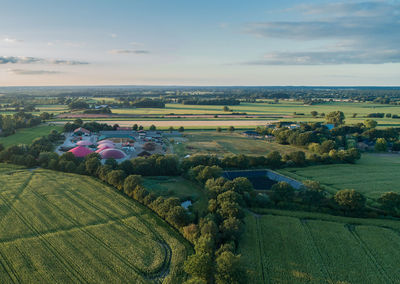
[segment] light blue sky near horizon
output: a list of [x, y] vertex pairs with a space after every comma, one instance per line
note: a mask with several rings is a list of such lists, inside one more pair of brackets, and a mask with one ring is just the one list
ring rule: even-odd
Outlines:
[[0, 86], [47, 85], [258, 85], [400, 85], [400, 5], [398, 1], [253, 1], [222, 0], [214, 1], [116, 0], [54, 1], [2, 0], [1, 5], [0, 30]]

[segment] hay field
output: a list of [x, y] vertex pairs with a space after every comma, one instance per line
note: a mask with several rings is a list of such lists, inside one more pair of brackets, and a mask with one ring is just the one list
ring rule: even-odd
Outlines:
[[11, 167], [9, 171], [4, 171], [3, 166], [0, 176], [2, 181], [0, 188], [0, 283], [152, 283], [175, 283], [183, 281], [182, 263], [191, 250], [183, 238], [148, 209], [122, 195], [92, 178], [78, 175], [55, 172], [46, 170], [21, 170]]
[[384, 154], [364, 153], [359, 161], [354, 164], [340, 164], [312, 166], [301, 168], [289, 168], [278, 170], [281, 173], [299, 180], [304, 180], [308, 179], [318, 181], [333, 193], [342, 189], [354, 189], [359, 191], [368, 197], [374, 199], [378, 198], [384, 192], [392, 191], [400, 193], [400, 155], [396, 154]]
[[231, 133], [227, 131], [219, 132], [213, 131], [185, 131], [183, 141], [177, 139], [173, 145], [174, 152], [180, 156], [184, 156], [190, 154], [215, 154], [219, 155], [232, 154], [261, 155], [265, 155], [272, 151], [276, 150], [285, 153], [301, 150], [299, 148], [288, 145], [283, 145], [273, 142], [268, 142], [264, 140], [253, 139], [241, 135], [239, 131]]
[[397, 283], [400, 278], [400, 272], [398, 268], [400, 264], [400, 222], [391, 221], [348, 218], [312, 213], [299, 214], [295, 212], [292, 217], [290, 211], [266, 210], [265, 214], [260, 215], [248, 214], [245, 219], [246, 225], [244, 234], [239, 249], [250, 275], [249, 283], [338, 283], [342, 284], [373, 283]]

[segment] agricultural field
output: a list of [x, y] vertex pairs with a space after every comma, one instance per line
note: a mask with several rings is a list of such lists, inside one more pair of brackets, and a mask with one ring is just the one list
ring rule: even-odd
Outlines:
[[36, 108], [39, 109], [40, 113], [45, 112], [51, 113], [58, 114], [62, 112], [66, 112], [70, 110], [69, 109], [67, 105], [63, 105], [59, 104], [61, 105], [37, 105]]
[[60, 132], [63, 130], [63, 126], [59, 125], [52, 125], [42, 124], [37, 126], [29, 128], [22, 128], [17, 130], [15, 134], [5, 137], [0, 137], [0, 144], [3, 144], [4, 147], [8, 147], [13, 145], [24, 144], [29, 144], [36, 138], [48, 135], [52, 130], [56, 130]]
[[[351, 124], [364, 121], [369, 113], [388, 113], [400, 115], [400, 106], [395, 106], [378, 104], [367, 102], [354, 103], [350, 102], [329, 102], [317, 105], [304, 105], [303, 102], [282, 100], [278, 104], [260, 103], [242, 103], [236, 106], [229, 106], [233, 112], [245, 113], [249, 115], [264, 115], [272, 117], [277, 116], [283, 117], [283, 120], [308, 121], [323, 122], [324, 118], [319, 117], [313, 118], [309, 112], [316, 110], [319, 113], [327, 113], [338, 110], [343, 111], [346, 117], [346, 122]], [[198, 105], [166, 104], [166, 108], [146, 108], [128, 109], [124, 108], [116, 109], [112, 109], [114, 114], [134, 115], [137, 114], [155, 115], [159, 114], [161, 115], [176, 114], [178, 115], [189, 114], [193, 115], [198, 114], [228, 114], [222, 110], [223, 106]], [[400, 126], [400, 120], [389, 118], [375, 118], [378, 122], [380, 126]], [[354, 113], [358, 115], [354, 118], [352, 117]]]
[[299, 148], [288, 145], [283, 145], [273, 142], [268, 142], [264, 140], [255, 139], [243, 136], [241, 133], [231, 133], [227, 131], [222, 132], [218, 132], [214, 131], [184, 131], [184, 139], [175, 139], [173, 146], [174, 152], [180, 156], [184, 156], [190, 154], [215, 154], [219, 155], [232, 154], [259, 155], [265, 155], [272, 151], [279, 151], [282, 153], [286, 153], [295, 151], [299, 151]]
[[354, 164], [339, 164], [311, 166], [302, 168], [288, 168], [277, 170], [281, 173], [298, 180], [313, 180], [318, 181], [332, 193], [342, 189], [354, 189], [362, 193], [368, 197], [374, 199], [378, 198], [384, 192], [392, 191], [400, 193], [400, 174], [400, 154], [385, 154], [363, 153], [361, 159]]
[[398, 268], [400, 264], [400, 226], [398, 222], [372, 219], [357, 219], [310, 213], [299, 214], [294, 211], [292, 217], [290, 211], [267, 210], [261, 215], [248, 213], [245, 219], [246, 226], [239, 248], [240, 253], [249, 273], [249, 283], [353, 283], [398, 283], [400, 276]]
[[180, 283], [184, 281], [185, 275], [182, 270], [182, 263], [192, 251], [187, 242], [175, 231], [148, 209], [96, 180], [89, 177], [44, 170], [26, 170], [0, 165], [0, 178], [2, 182], [0, 186], [0, 283], [74, 283], [79, 282], [94, 283]]
[[[354, 102], [329, 102], [317, 105], [305, 105], [299, 101], [281, 100], [278, 104], [264, 103], [242, 103], [236, 106], [228, 106], [234, 113], [246, 113], [247, 117], [238, 118], [233, 115], [229, 116], [230, 112], [223, 111], [223, 106], [207, 105], [166, 104], [166, 108], [112, 108], [113, 116], [103, 115], [82, 115], [78, 112], [73, 114], [78, 116], [82, 116], [85, 120], [92, 120], [112, 124], [117, 123], [123, 126], [131, 126], [135, 123], [140, 124], [147, 127], [153, 124], [160, 128], [177, 127], [182, 126], [193, 129], [202, 127], [205, 129], [214, 128], [219, 126], [226, 127], [231, 125], [244, 128], [251, 128], [278, 120], [285, 121], [310, 122], [323, 122], [326, 120], [319, 115], [315, 118], [309, 113], [316, 110], [320, 114], [339, 110], [343, 111], [346, 117], [346, 123], [350, 124], [359, 123], [365, 121], [368, 114], [377, 112], [395, 114], [400, 115], [400, 106], [385, 105], [368, 102], [352, 103]], [[68, 112], [68, 107], [61, 105], [45, 105], [37, 107], [41, 110], [56, 114], [63, 112]], [[400, 119], [384, 118], [374, 118], [378, 123], [378, 127], [386, 127], [390, 126], [395, 127], [400, 126]], [[52, 121], [64, 122], [73, 120], [74, 119], [60, 117]], [[112, 97], [105, 100], [111, 102]], [[96, 99], [88, 101], [94, 103]], [[354, 119], [353, 114], [358, 114]], [[219, 115], [219, 117], [214, 117], [214, 115]]]
[[148, 177], [144, 178], [143, 182], [143, 186], [150, 192], [154, 193], [158, 196], [171, 197], [175, 197], [179, 198], [182, 202], [187, 200], [191, 200], [193, 204], [193, 210], [200, 212], [206, 212], [208, 204], [207, 197], [203, 189], [196, 183], [190, 181], [181, 177], [169, 177], [161, 176], [159, 177]]

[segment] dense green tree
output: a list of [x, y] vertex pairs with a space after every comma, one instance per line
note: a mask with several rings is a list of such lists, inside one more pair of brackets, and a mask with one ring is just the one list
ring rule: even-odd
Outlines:
[[242, 264], [241, 265], [240, 256], [235, 256], [232, 252], [226, 251], [220, 254], [216, 259], [216, 271], [215, 284], [238, 284], [247, 283], [246, 273]]
[[388, 210], [392, 212], [400, 209], [400, 194], [393, 192], [387, 192], [382, 194], [378, 201], [381, 204], [382, 208]]
[[271, 186], [271, 192], [272, 190], [271, 196], [271, 200], [275, 202], [275, 204], [276, 204], [283, 201], [288, 202], [294, 201], [293, 200], [295, 193], [295, 189], [286, 182], [279, 182]]
[[125, 176], [125, 173], [121, 170], [111, 170], [107, 175], [107, 182], [115, 187], [119, 190], [122, 190], [123, 188]]
[[386, 139], [384, 138], [378, 138], [376, 141], [375, 145], [374, 147], [375, 151], [380, 152], [386, 152], [388, 148]]
[[340, 190], [335, 194], [334, 199], [336, 202], [343, 210], [348, 211], [359, 211], [363, 209], [364, 209], [366, 200], [364, 196], [360, 193], [354, 190], [344, 189], [345, 190]]
[[96, 174], [98, 169], [101, 165], [101, 163], [99, 159], [95, 157], [91, 158], [90, 158], [85, 161], [85, 166], [86, 170], [90, 175], [94, 175]]
[[325, 117], [327, 123], [333, 124], [336, 126], [343, 124], [344, 124], [344, 122], [345, 116], [343, 112], [339, 111], [335, 111], [328, 113]]
[[130, 196], [133, 192], [136, 187], [142, 184], [142, 177], [139, 175], [129, 175], [124, 181], [124, 193]]
[[169, 209], [167, 214], [166, 216], [166, 220], [171, 224], [177, 228], [181, 228], [186, 225], [188, 224], [189, 218], [189, 217], [186, 211], [182, 206], [178, 205], [179, 206], [174, 206], [173, 208]]
[[212, 278], [214, 266], [214, 263], [211, 255], [209, 254], [196, 253], [188, 257], [184, 264], [184, 271], [194, 277], [207, 281], [210, 281]]
[[365, 121], [364, 122], [365, 127], [370, 128], [368, 129], [374, 128], [378, 125], [377, 121], [369, 119], [368, 119]]
[[282, 158], [281, 154], [277, 151], [273, 151], [267, 154], [268, 167], [269, 165], [272, 169], [279, 168], [282, 164]]

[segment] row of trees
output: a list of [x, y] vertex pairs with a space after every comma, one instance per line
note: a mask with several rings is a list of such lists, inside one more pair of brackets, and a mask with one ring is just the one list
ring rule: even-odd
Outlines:
[[0, 136], [8, 136], [14, 134], [17, 129], [23, 128], [27, 128], [32, 127], [38, 125], [42, 122], [42, 118], [39, 116], [35, 116], [29, 113], [26, 113], [21, 111], [12, 115], [0, 115]]

